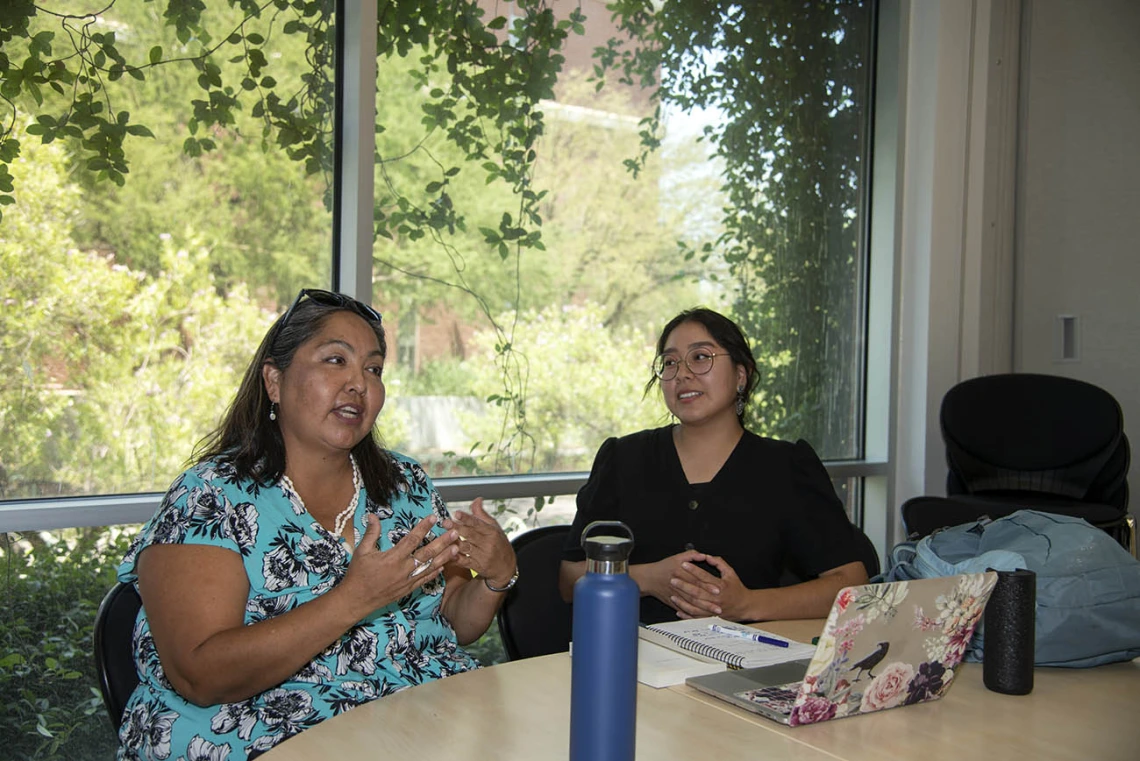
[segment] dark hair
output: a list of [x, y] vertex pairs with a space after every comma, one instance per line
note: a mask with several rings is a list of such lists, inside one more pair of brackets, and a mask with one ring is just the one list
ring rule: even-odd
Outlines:
[[[698, 307], [683, 311], [668, 322], [664, 327], [657, 340], [655, 357], [663, 353], [668, 336], [681, 324], [689, 322], [698, 323], [704, 327], [715, 341], [727, 351], [734, 365], [744, 366], [746, 373], [746, 381], [741, 395], [746, 406], [758, 380], [758, 370], [755, 359], [747, 340], [737, 324], [719, 313], [703, 307]], [[660, 381], [654, 374], [646, 384], [646, 394]], [[742, 421], [743, 413], [737, 417]]]
[[[190, 460], [195, 463], [213, 460], [230, 463], [240, 476], [268, 486], [277, 481], [285, 470], [285, 450], [284, 441], [277, 423], [269, 419], [270, 402], [262, 376], [263, 365], [270, 364], [283, 371], [289, 367], [298, 348], [320, 331], [327, 319], [334, 313], [344, 311], [362, 316], [362, 310], [351, 305], [330, 305], [310, 298], [299, 300], [271, 326], [246, 370], [236, 395], [218, 427], [200, 441]], [[399, 471], [393, 458], [381, 447], [374, 429], [352, 448], [352, 454], [356, 459], [368, 495], [374, 502], [387, 503], [395, 492]], [[387, 358], [387, 348], [384, 330], [379, 320], [365, 319], [376, 335], [382, 357]]]

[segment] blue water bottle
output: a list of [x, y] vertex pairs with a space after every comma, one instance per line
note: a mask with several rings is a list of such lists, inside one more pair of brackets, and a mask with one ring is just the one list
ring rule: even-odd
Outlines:
[[624, 524], [619, 522], [595, 521], [584, 528], [581, 541], [587, 557], [586, 572], [575, 584], [573, 597], [570, 761], [633, 761], [635, 753], [639, 589], [628, 573], [628, 560], [633, 547], [632, 531]]

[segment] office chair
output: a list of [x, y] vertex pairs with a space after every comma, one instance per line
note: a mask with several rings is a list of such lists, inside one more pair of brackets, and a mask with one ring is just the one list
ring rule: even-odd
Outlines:
[[105, 596], [97, 611], [94, 629], [94, 651], [100, 690], [106, 709], [116, 733], [121, 724], [126, 703], [138, 682], [132, 643], [132, 636], [138, 613], [141, 607], [141, 600], [133, 584], [117, 582]]
[[568, 651], [571, 634], [571, 605], [562, 600], [558, 587], [558, 577], [563, 545], [571, 527], [567, 524], [534, 528], [515, 537], [512, 541], [519, 569], [519, 579], [498, 611], [497, 619], [504, 648], [509, 659], [512, 660]]
[[860, 549], [860, 557], [865, 567], [869, 580], [879, 575], [881, 570], [878, 552], [871, 540], [862, 530], [856, 527]]
[[1107, 531], [1135, 555], [1135, 525], [1127, 510], [1130, 451], [1119, 404], [1107, 391], [1086, 382], [1058, 376], [1016, 373], [978, 377], [956, 384], [943, 398], [939, 419], [948, 463], [947, 498], [918, 497], [902, 506], [904, 524], [911, 538], [923, 537], [940, 527], [975, 521], [983, 516], [999, 518], [1023, 508], [1079, 517]]

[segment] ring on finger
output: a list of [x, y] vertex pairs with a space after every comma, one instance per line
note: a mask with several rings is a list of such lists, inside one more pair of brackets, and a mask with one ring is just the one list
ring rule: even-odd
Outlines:
[[432, 565], [434, 558], [431, 558], [426, 561], [421, 561], [412, 554], [411, 558], [415, 566], [409, 576], [409, 578], [414, 578], [427, 570]]

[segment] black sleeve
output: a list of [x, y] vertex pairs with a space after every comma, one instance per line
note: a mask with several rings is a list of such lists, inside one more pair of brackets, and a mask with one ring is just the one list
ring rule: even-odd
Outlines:
[[791, 461], [792, 485], [796, 495], [796, 503], [786, 521], [786, 557], [793, 572], [801, 578], [810, 579], [818, 577], [820, 573], [860, 559], [855, 531], [833, 486], [826, 469], [810, 445], [801, 439], [793, 446]]
[[577, 494], [577, 510], [563, 550], [563, 560], [574, 562], [586, 560], [585, 553], [581, 546], [581, 535], [584, 528], [591, 522], [597, 520], [615, 520], [618, 513], [618, 468], [616, 464], [617, 439], [612, 437], [604, 441], [596, 454], [589, 478]]

